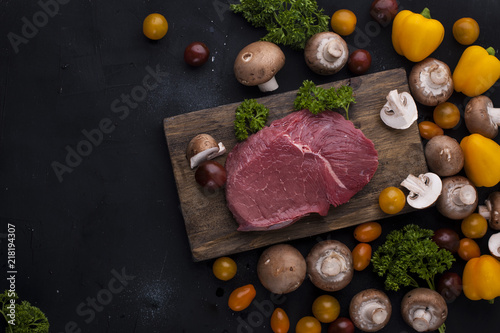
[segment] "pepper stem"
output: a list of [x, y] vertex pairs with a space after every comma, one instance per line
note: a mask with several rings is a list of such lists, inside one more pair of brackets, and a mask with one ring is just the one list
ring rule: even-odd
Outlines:
[[430, 10], [426, 7], [420, 14], [426, 18], [429, 19], [431, 19]]
[[487, 54], [494, 56], [495, 54], [495, 49], [492, 47], [490, 47], [485, 50], [489, 53]]

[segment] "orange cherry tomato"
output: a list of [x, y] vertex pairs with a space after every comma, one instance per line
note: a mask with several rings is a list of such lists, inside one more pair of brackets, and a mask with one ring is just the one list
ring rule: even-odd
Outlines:
[[331, 26], [334, 32], [342, 36], [346, 36], [352, 34], [355, 29], [357, 21], [356, 15], [351, 11], [347, 9], [340, 9], [333, 14], [331, 18]]
[[462, 45], [470, 45], [474, 43], [477, 39], [480, 33], [480, 29], [478, 23], [473, 19], [468, 17], [464, 17], [456, 21], [453, 26], [452, 30], [454, 38]]
[[339, 316], [340, 312], [340, 305], [338, 301], [335, 297], [328, 295], [323, 295], [316, 298], [312, 306], [312, 310], [314, 317], [323, 323], [329, 323], [334, 321]]
[[460, 112], [458, 108], [455, 104], [449, 102], [445, 102], [436, 106], [433, 112], [433, 117], [434, 121], [437, 125], [443, 129], [450, 129], [454, 127], [459, 123], [460, 119]]
[[287, 333], [289, 330], [290, 324], [289, 319], [286, 313], [283, 309], [279, 308], [276, 308], [273, 313], [271, 317], [271, 328], [273, 332], [274, 333]]
[[365, 269], [370, 264], [372, 253], [372, 248], [370, 244], [364, 243], [360, 243], [353, 249], [352, 253], [353, 261], [353, 268], [357, 271], [361, 271]]
[[314, 317], [310, 316], [306, 316], [302, 318], [297, 322], [295, 333], [321, 333], [321, 323]]
[[150, 39], [154, 40], [158, 40], [164, 37], [168, 30], [168, 22], [162, 14], [154, 13], [149, 15], [144, 19], [143, 24], [143, 31], [144, 35]]
[[354, 233], [354, 237], [357, 241], [365, 243], [373, 241], [378, 238], [381, 234], [382, 232], [382, 228], [380, 224], [376, 222], [367, 222], [359, 225], [355, 228]]
[[419, 130], [420, 135], [425, 139], [429, 140], [433, 137], [439, 135], [443, 135], [444, 133], [443, 129], [437, 125], [433, 122], [429, 121], [423, 121], [418, 124]]
[[231, 293], [229, 297], [228, 304], [229, 308], [234, 311], [241, 311], [247, 308], [252, 302], [256, 295], [256, 291], [252, 283], [247, 285], [243, 286], [236, 289]]
[[213, 265], [213, 275], [220, 280], [227, 281], [233, 278], [235, 275], [237, 271], [237, 266], [234, 260], [228, 257], [221, 257], [216, 260]]
[[461, 226], [462, 233], [468, 238], [474, 239], [475, 238], [479, 238], [483, 237], [486, 233], [488, 229], [488, 223], [486, 219], [481, 215], [477, 213], [473, 213], [463, 220]]
[[480, 254], [480, 249], [477, 243], [473, 240], [469, 238], [464, 238], [460, 240], [458, 252], [459, 255], [462, 259], [467, 261], [473, 258], [480, 257], [481, 253]]
[[405, 195], [399, 188], [395, 187], [388, 187], [381, 191], [379, 198], [379, 205], [382, 210], [383, 211], [388, 214], [395, 214], [399, 212], [404, 208], [406, 201]]

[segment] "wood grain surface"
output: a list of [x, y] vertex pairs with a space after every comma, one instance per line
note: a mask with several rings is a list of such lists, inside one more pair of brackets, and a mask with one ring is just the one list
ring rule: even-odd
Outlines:
[[[175, 116], [164, 119], [164, 128], [183, 215], [193, 257], [197, 261], [209, 259], [309, 236], [388, 217], [380, 209], [378, 203], [378, 195], [383, 188], [390, 186], [399, 186], [400, 182], [410, 174], [418, 175], [428, 171], [416, 122], [407, 130], [395, 130], [388, 127], [380, 120], [379, 113], [386, 101], [386, 96], [390, 90], [409, 91], [404, 69], [395, 69], [321, 85], [326, 88], [348, 84], [353, 87], [357, 103], [350, 106], [349, 115], [356, 127], [362, 130], [366, 137], [372, 140], [379, 155], [379, 166], [371, 182], [360, 191], [347, 203], [338, 207], [331, 207], [327, 216], [322, 217], [317, 214], [312, 214], [283, 229], [270, 231], [248, 232], [240, 232], [236, 230], [238, 225], [227, 208], [223, 189], [214, 194], [204, 191], [194, 180], [194, 170], [191, 170], [185, 155], [187, 144], [197, 133], [208, 133], [218, 141], [222, 141], [229, 151], [236, 143], [233, 126], [235, 108], [241, 103], [235, 103]], [[268, 123], [292, 112], [296, 91], [266, 96], [257, 100], [271, 109]], [[223, 165], [227, 154], [215, 159]], [[412, 209], [407, 205], [400, 214], [408, 213]]]

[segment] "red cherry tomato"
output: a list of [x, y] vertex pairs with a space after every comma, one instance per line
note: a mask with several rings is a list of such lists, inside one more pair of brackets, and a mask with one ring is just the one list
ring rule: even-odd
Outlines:
[[204, 43], [200, 42], [193, 42], [186, 47], [184, 54], [184, 61], [188, 64], [192, 66], [200, 66], [207, 62], [210, 53], [208, 47]]
[[329, 325], [327, 333], [353, 333], [355, 332], [355, 328], [353, 323], [349, 318], [343, 317], [339, 317], [333, 322]]
[[256, 295], [256, 291], [252, 283], [247, 285], [243, 286], [236, 289], [230, 294], [228, 301], [228, 305], [231, 310], [236, 311], [241, 311], [247, 308], [252, 302]]
[[382, 228], [380, 224], [376, 222], [367, 222], [359, 225], [355, 228], [354, 233], [354, 238], [358, 241], [363, 243], [367, 243], [373, 241], [378, 238], [381, 234], [382, 232]]
[[198, 184], [212, 192], [222, 187], [226, 182], [227, 178], [227, 174], [225, 169], [220, 163], [211, 160], [202, 162], [198, 167], [195, 173], [195, 179]]
[[283, 309], [279, 308], [276, 308], [273, 313], [271, 317], [271, 328], [273, 332], [274, 333], [287, 333], [289, 330], [290, 324], [289, 319], [286, 313]]
[[363, 49], [358, 49], [351, 53], [348, 59], [348, 63], [347, 63], [349, 70], [353, 73], [357, 75], [363, 74], [368, 71], [371, 65], [372, 58], [369, 52]]
[[352, 253], [353, 261], [353, 268], [357, 271], [361, 271], [368, 267], [370, 263], [372, 254], [372, 247], [367, 243], [360, 243], [353, 249]]

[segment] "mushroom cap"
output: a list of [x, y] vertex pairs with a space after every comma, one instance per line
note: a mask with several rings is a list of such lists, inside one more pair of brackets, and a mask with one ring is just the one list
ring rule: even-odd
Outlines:
[[452, 176], [460, 172], [464, 165], [465, 160], [463, 151], [458, 141], [451, 137], [446, 135], [439, 135], [430, 139], [425, 146], [424, 152], [429, 170], [443, 177]]
[[466, 178], [462, 176], [453, 176], [453, 177], [442, 178], [442, 190], [441, 195], [436, 202], [436, 208], [443, 216], [457, 220], [465, 218], [474, 212], [478, 204], [478, 199], [477, 190], [472, 183]]
[[375, 332], [386, 326], [390, 319], [392, 311], [392, 305], [387, 295], [383, 292], [377, 289], [367, 289], [360, 292], [353, 297], [350, 303], [349, 310], [350, 317], [354, 325], [359, 329], [366, 332]]
[[190, 141], [187, 148], [186, 155], [187, 159], [189, 160], [194, 156], [201, 152], [211, 148], [218, 148], [218, 145], [215, 139], [211, 135], [207, 134], [198, 134]]
[[333, 32], [328, 31], [317, 33], [310, 38], [309, 37], [304, 50], [304, 55], [306, 63], [311, 70], [320, 75], [328, 75], [335, 74], [343, 68], [347, 62], [349, 57], [349, 51], [345, 40], [339, 35]]
[[495, 230], [500, 230], [500, 192], [496, 191], [490, 193], [486, 201], [485, 200], [485, 204], [489, 212], [489, 219], [488, 217], [489, 225], [490, 227]]
[[436, 174], [430, 172], [428, 173], [422, 174], [417, 177], [411, 174], [400, 184], [407, 188], [410, 192], [407, 197], [407, 201], [410, 206], [417, 209], [423, 209], [431, 206], [438, 198], [441, 194], [442, 188], [442, 182], [440, 177]]
[[301, 285], [305, 278], [306, 274], [306, 263], [304, 258], [298, 250], [292, 246], [287, 244], [278, 244], [267, 248], [260, 256], [257, 266], [257, 273], [260, 281], [265, 288], [271, 292], [277, 294], [285, 294], [294, 291]]
[[494, 122], [492, 120], [488, 112], [488, 108], [493, 108], [493, 104], [490, 98], [484, 95], [480, 95], [473, 98], [468, 102], [465, 109], [464, 116], [465, 123], [467, 128], [470, 133], [478, 133], [482, 135], [491, 139], [495, 138], [498, 133], [498, 125]]
[[413, 98], [408, 92], [402, 92], [400, 93], [396, 90], [392, 90], [386, 97], [387, 101], [381, 110], [380, 113], [381, 120], [388, 126], [395, 129], [407, 129], [418, 119], [418, 112], [417, 107]]
[[498, 259], [500, 258], [500, 232], [499, 232], [490, 236], [489, 240], [488, 241], [488, 248], [492, 256], [493, 256]]
[[454, 90], [454, 86], [450, 69], [447, 64], [434, 58], [429, 57], [414, 65], [409, 76], [409, 84], [413, 97], [422, 104], [428, 106], [435, 106], [448, 100]]
[[353, 261], [350, 249], [344, 244], [335, 240], [326, 240], [320, 242], [313, 247], [306, 258], [308, 276], [313, 284], [320, 289], [327, 291], [337, 291], [347, 286], [353, 278]]
[[265, 83], [272, 79], [276, 74], [285, 64], [285, 56], [280, 47], [273, 43], [265, 41], [258, 41], [250, 44], [243, 48], [238, 54], [234, 63], [234, 72], [237, 80], [242, 84], [248, 86], [253, 86]]
[[[437, 330], [446, 320], [448, 312], [447, 304], [443, 297], [436, 291], [426, 288], [417, 288], [408, 292], [403, 298], [401, 305], [401, 310], [402, 316], [406, 323], [418, 332], [431, 331]], [[414, 318], [418, 318], [425, 313], [426, 320]]]

